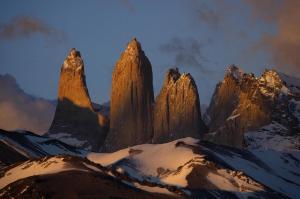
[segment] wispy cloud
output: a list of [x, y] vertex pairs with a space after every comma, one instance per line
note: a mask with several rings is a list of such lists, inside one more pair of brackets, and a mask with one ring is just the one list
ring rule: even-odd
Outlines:
[[175, 64], [181, 66], [186, 66], [199, 67], [203, 73], [209, 73], [210, 71], [205, 68], [203, 64], [208, 62], [208, 61], [203, 54], [203, 44], [199, 42], [199, 41], [192, 38], [188, 38], [182, 39], [183, 38], [174, 37], [166, 43], [161, 45], [159, 48], [161, 52], [173, 55], [175, 59]]
[[0, 24], [0, 40], [13, 40], [24, 37], [28, 37], [37, 34], [39, 34], [48, 40], [55, 40], [59, 42], [64, 41], [66, 38], [65, 33], [64, 33], [45, 23], [41, 20], [40, 19], [28, 16], [18, 16], [11, 19], [11, 20], [4, 24]]

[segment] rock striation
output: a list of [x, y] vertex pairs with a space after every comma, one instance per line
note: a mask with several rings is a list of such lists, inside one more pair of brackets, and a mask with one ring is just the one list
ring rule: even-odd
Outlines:
[[76, 146], [85, 147], [91, 150], [97, 151], [103, 143], [106, 136], [107, 120], [103, 115], [94, 111], [89, 95], [85, 79], [84, 64], [80, 52], [73, 48], [65, 60], [61, 68], [58, 92], [58, 100], [54, 118], [48, 133], [49, 135], [57, 138]]
[[151, 140], [153, 132], [153, 127], [152, 108], [154, 100], [153, 87], [152, 67], [150, 62], [143, 51], [139, 42], [134, 37], [129, 43], [126, 49], [122, 54], [114, 69], [112, 76], [112, 85], [110, 109], [110, 131], [106, 139], [103, 151], [113, 151], [130, 146], [145, 143]]
[[197, 87], [194, 80], [190, 74], [180, 74], [177, 68], [175, 69], [170, 69], [166, 74], [163, 86], [159, 94], [156, 98], [155, 102], [154, 115], [154, 132], [152, 140], [153, 143], [159, 143], [166, 142], [186, 137], [191, 137], [198, 138], [206, 131], [206, 127], [201, 117], [200, 105]]
[[206, 114], [208, 120], [208, 124], [210, 128], [210, 133], [206, 135], [206, 139], [213, 141], [219, 144], [223, 144], [238, 147], [244, 147], [244, 136], [245, 132], [258, 130], [260, 128], [271, 123], [272, 121], [281, 124], [287, 128], [292, 135], [300, 128], [295, 125], [299, 122], [290, 108], [299, 94], [293, 93], [291, 89], [281, 77], [279, 73], [273, 70], [266, 70], [261, 77], [256, 77], [252, 74], [243, 73], [238, 67], [231, 65], [228, 68], [223, 81], [218, 84], [215, 91], [211, 102]]

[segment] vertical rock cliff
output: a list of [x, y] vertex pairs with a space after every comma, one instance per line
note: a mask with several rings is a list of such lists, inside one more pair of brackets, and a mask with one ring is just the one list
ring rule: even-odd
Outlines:
[[243, 73], [240, 69], [232, 65], [227, 70], [224, 80], [218, 84], [209, 107], [207, 111], [207, 115], [209, 119], [210, 134], [206, 134], [206, 138], [217, 143], [238, 147], [244, 147], [244, 133], [250, 131], [255, 131], [262, 127], [271, 123], [272, 121], [281, 124], [291, 131], [295, 132], [297, 120], [293, 115], [289, 106], [293, 102], [291, 99], [297, 97], [298, 93], [293, 93], [290, 87], [288, 87], [277, 72], [273, 70], [266, 70], [261, 77], [256, 77], [252, 74]]
[[150, 62], [143, 51], [139, 42], [135, 38], [131, 40], [126, 49], [122, 54], [114, 69], [112, 77], [112, 85], [110, 111], [110, 131], [105, 142], [103, 149], [103, 151], [114, 151], [126, 147], [144, 143], [150, 141], [153, 133], [153, 127], [152, 108], [154, 99], [153, 92], [153, 87], [152, 83], [153, 79], [152, 74], [152, 67]]
[[177, 68], [175, 69], [170, 69], [166, 74], [163, 86], [159, 94], [156, 98], [155, 106], [154, 111], [154, 133], [152, 141], [154, 143], [160, 143], [170, 141], [181, 138], [187, 137], [191, 137], [198, 138], [206, 131], [206, 127], [202, 120], [201, 116], [200, 105], [197, 87], [191, 75], [189, 74], [180, 74]]
[[49, 135], [55, 137], [72, 145], [84, 147], [97, 151], [103, 143], [106, 135], [105, 128], [107, 126], [105, 117], [100, 114], [95, 112], [93, 109], [86, 84], [84, 69], [84, 64], [79, 51], [73, 48], [63, 63], [60, 76], [58, 94], [58, 100], [55, 115], [49, 131]]

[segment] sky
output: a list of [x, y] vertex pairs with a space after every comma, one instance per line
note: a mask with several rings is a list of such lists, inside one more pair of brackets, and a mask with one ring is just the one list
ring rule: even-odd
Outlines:
[[80, 51], [84, 60], [87, 84], [92, 101], [99, 103], [107, 102], [110, 98], [111, 78], [113, 68], [129, 41], [134, 37], [140, 42], [145, 53], [152, 65], [153, 71], [153, 84], [156, 95], [161, 88], [165, 72], [171, 67], [178, 67], [181, 72], [190, 72], [197, 83], [201, 104], [208, 104], [217, 83], [222, 80], [227, 65], [234, 64], [240, 66], [245, 72], [249, 72], [259, 75], [267, 68], [273, 68], [294, 76], [299, 76], [300, 62], [300, 23], [300, 1], [296, 0], [198, 0], [93, 0], [86, 1], [78, 0], [53, 0], [49, 1], [31, 0], [1, 0], [0, 5], [0, 74], [10, 74], [14, 76], [24, 91], [35, 96], [56, 100], [60, 68], [70, 49], [74, 47]]

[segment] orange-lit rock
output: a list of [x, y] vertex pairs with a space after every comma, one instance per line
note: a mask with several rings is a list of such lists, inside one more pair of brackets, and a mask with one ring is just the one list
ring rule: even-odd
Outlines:
[[152, 74], [152, 68], [150, 62], [144, 53], [139, 42], [134, 37], [128, 45], [126, 49], [122, 54], [114, 69], [112, 77], [112, 85], [110, 111], [110, 131], [105, 142], [104, 151], [114, 151], [129, 146], [145, 143], [151, 140], [153, 131], [152, 118], [152, 108], [154, 99], [153, 95]]
[[156, 143], [166, 142], [185, 137], [190, 137], [199, 138], [202, 133], [206, 132], [206, 127], [202, 120], [201, 116], [200, 105], [197, 87], [191, 75], [189, 74], [180, 74], [177, 68], [175, 69], [171, 69], [167, 72], [162, 89], [156, 99], [154, 111], [154, 133], [152, 141]]
[[218, 84], [207, 112], [211, 134], [206, 138], [217, 143], [229, 145], [237, 147], [243, 147], [244, 143], [244, 132], [256, 130], [263, 126], [271, 123], [271, 121], [275, 121], [293, 129], [294, 129], [295, 118], [294, 117], [289, 110], [288, 100], [293, 96], [284, 90], [288, 90], [276, 71], [270, 70], [266, 70], [261, 77], [257, 78], [252, 74], [242, 73], [239, 68], [230, 65], [223, 81]]
[[[70, 144], [83, 146], [86, 147], [91, 147], [92, 150], [98, 150], [103, 143], [106, 135], [105, 129], [108, 125], [108, 120], [99, 113], [95, 112], [93, 109], [86, 84], [84, 69], [84, 64], [79, 51], [73, 48], [63, 63], [60, 76], [58, 94], [58, 100], [55, 115], [51, 126], [49, 130], [50, 135], [66, 141]], [[74, 143], [68, 141], [68, 140], [77, 139]]]

